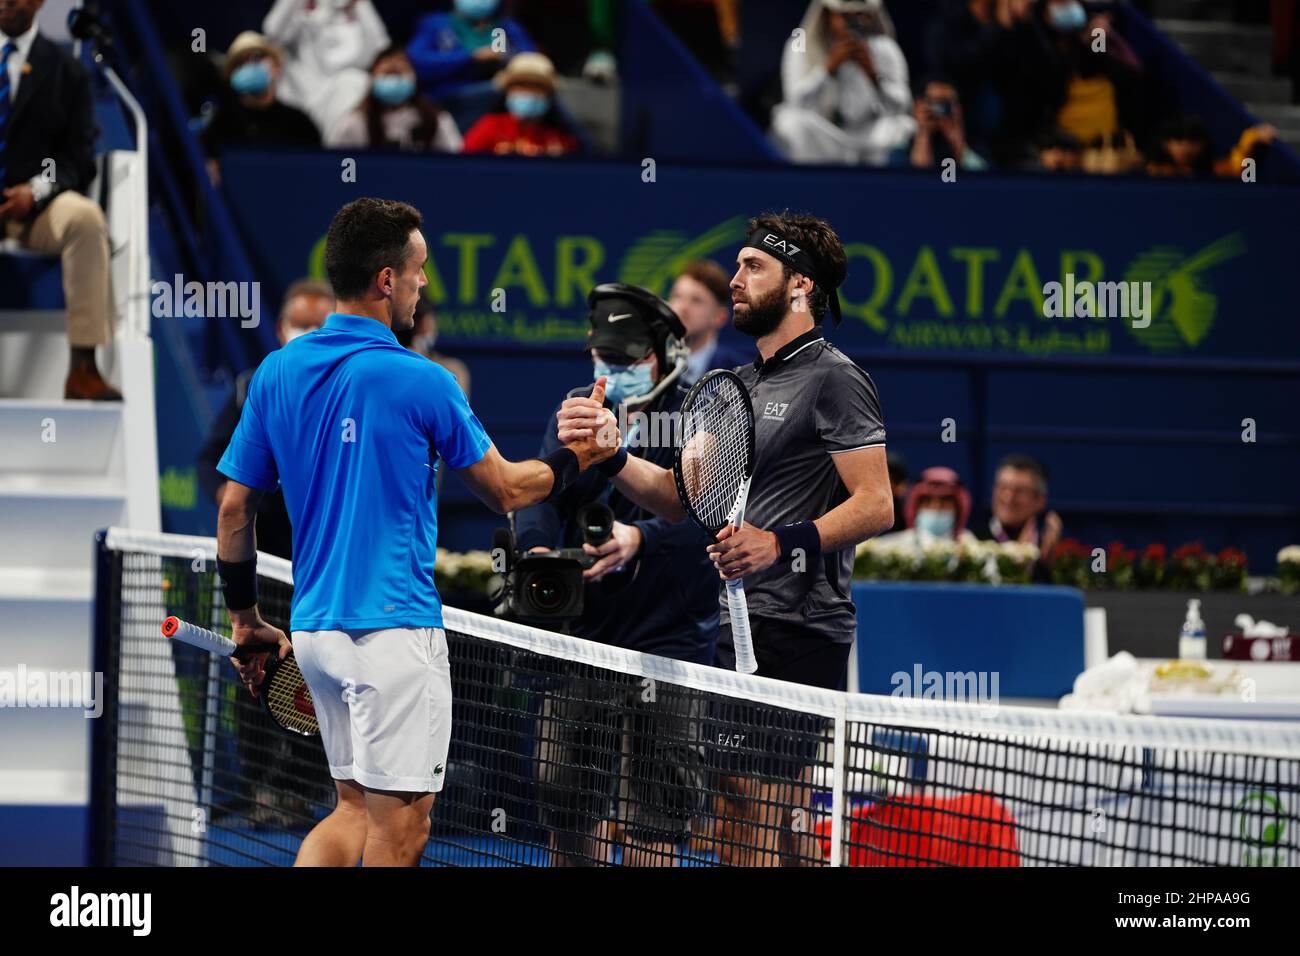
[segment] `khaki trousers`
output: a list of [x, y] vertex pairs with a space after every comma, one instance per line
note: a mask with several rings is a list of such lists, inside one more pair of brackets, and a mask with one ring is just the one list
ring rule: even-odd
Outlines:
[[5, 222], [5, 234], [33, 252], [61, 256], [64, 292], [67, 306], [67, 327], [69, 342], [72, 347], [92, 347], [107, 342], [111, 334], [112, 301], [109, 272], [110, 245], [105, 217], [98, 204], [78, 193], [67, 191], [57, 195], [46, 208], [30, 222]]

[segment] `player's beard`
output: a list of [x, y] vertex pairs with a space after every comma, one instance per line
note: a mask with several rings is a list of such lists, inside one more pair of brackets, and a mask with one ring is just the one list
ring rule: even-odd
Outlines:
[[786, 315], [786, 291], [783, 285], [756, 300], [750, 300], [744, 303], [747, 307], [743, 312], [737, 311], [733, 304], [733, 325], [738, 331], [755, 338], [760, 338], [769, 334], [777, 328]]

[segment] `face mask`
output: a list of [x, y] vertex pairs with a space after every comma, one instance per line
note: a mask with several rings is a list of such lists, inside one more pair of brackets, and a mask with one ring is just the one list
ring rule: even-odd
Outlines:
[[531, 92], [515, 91], [507, 94], [506, 103], [508, 111], [519, 120], [534, 120], [543, 116], [549, 108], [549, 98], [544, 95]]
[[269, 87], [271, 80], [271, 75], [267, 65], [259, 60], [242, 65], [233, 72], [230, 79], [231, 88], [237, 93], [243, 95], [256, 95], [265, 92]]
[[454, 8], [462, 17], [474, 21], [485, 19], [495, 13], [499, 5], [499, 0], [455, 0]]
[[948, 509], [918, 509], [915, 520], [915, 528], [932, 536], [942, 538], [951, 536], [955, 526], [955, 513]]
[[436, 332], [427, 334], [414, 336], [411, 347], [417, 351], [426, 352], [432, 352], [435, 347], [437, 336]]
[[599, 360], [593, 361], [595, 379], [603, 375], [607, 377], [606, 396], [615, 406], [629, 399], [647, 395], [653, 388], [652, 373], [652, 363], [645, 363], [629, 366], [610, 366]]
[[1087, 20], [1086, 13], [1081, 3], [1076, 1], [1069, 4], [1052, 6], [1049, 12], [1049, 21], [1056, 30], [1063, 32], [1072, 32], [1082, 29], [1086, 24]]
[[410, 99], [416, 91], [416, 82], [413, 74], [386, 74], [377, 76], [372, 80], [372, 93], [375, 98], [388, 105], [393, 106], [399, 105]]
[[301, 336], [309, 333], [312, 329], [300, 327], [285, 328], [284, 334], [285, 344]]

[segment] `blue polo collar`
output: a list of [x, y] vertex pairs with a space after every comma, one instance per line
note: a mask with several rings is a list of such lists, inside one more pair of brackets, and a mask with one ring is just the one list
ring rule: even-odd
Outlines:
[[395, 336], [390, 328], [377, 320], [368, 317], [336, 312], [329, 315], [326, 320], [323, 327], [329, 330], [343, 332], [349, 334], [393, 343], [397, 343]]

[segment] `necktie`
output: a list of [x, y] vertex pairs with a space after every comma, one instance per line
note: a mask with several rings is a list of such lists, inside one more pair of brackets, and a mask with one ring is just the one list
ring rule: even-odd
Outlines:
[[6, 161], [6, 129], [8, 117], [10, 112], [11, 86], [8, 68], [8, 60], [16, 49], [16, 45], [11, 39], [0, 51], [0, 189], [5, 185]]

